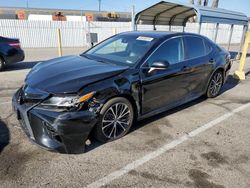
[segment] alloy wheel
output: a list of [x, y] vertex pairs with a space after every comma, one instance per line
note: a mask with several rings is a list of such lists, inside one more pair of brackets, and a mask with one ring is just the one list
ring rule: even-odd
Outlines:
[[102, 124], [102, 131], [105, 136], [109, 139], [114, 139], [125, 133], [129, 129], [131, 120], [131, 112], [127, 104], [123, 103], [117, 103], [109, 107], [105, 114], [103, 115]]
[[217, 96], [219, 93], [223, 83], [223, 77], [221, 72], [217, 72], [213, 77], [210, 84], [209, 91], [212, 96]]

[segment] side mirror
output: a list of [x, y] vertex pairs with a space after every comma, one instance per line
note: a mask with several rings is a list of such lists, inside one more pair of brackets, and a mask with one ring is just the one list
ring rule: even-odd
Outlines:
[[150, 68], [148, 72], [149, 73], [153, 72], [155, 70], [163, 70], [167, 69], [170, 65], [168, 61], [154, 61], [156, 62], [152, 63], [150, 67], [148, 68]]
[[150, 67], [150, 68], [159, 69], [167, 69], [169, 66], [170, 65], [168, 61], [157, 61], [153, 62], [153, 63]]

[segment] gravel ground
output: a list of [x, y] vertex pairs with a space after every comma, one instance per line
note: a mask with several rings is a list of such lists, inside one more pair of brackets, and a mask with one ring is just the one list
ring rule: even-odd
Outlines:
[[[250, 102], [250, 77], [247, 75], [247, 80], [239, 82], [230, 77], [220, 96], [214, 99], [201, 98], [180, 107], [137, 123], [129, 134], [122, 139], [102, 145], [96, 142], [91, 143], [87, 148], [87, 152], [79, 155], [65, 155], [44, 150], [33, 144], [28, 140], [21, 129], [11, 108], [11, 97], [17, 88], [22, 84], [26, 74], [35, 62], [12, 65], [4, 72], [0, 72], [0, 148], [6, 146], [0, 154], [0, 187], [8, 188], [23, 187], [84, 187], [114, 172], [152, 152], [194, 130], [228, 113], [241, 106]], [[139, 166], [103, 185], [103, 187], [170, 187], [231, 188], [237, 187], [244, 188], [250, 187], [250, 149], [249, 145], [250, 137], [250, 107], [236, 113], [215, 125], [211, 128], [184, 142]], [[231, 73], [239, 64], [235, 63]], [[246, 66], [250, 68], [250, 60]]]

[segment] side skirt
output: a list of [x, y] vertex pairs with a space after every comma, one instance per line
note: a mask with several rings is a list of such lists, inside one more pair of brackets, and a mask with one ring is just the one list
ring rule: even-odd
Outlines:
[[205, 94], [203, 92], [202, 94], [190, 97], [190, 98], [182, 100], [179, 102], [175, 103], [171, 105], [166, 106], [152, 111], [148, 113], [142, 115], [137, 118], [138, 121], [145, 119], [158, 114], [165, 112], [169, 110], [180, 106], [189, 102], [194, 101], [194, 100], [199, 98]]

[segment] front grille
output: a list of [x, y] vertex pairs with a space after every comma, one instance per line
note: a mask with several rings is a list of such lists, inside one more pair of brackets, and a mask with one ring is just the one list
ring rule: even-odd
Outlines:
[[19, 121], [24, 131], [28, 136], [29, 138], [30, 136], [30, 134], [26, 124], [24, 120], [24, 118], [20, 113], [20, 117]]
[[62, 143], [62, 139], [61, 138], [53, 127], [50, 123], [44, 120], [40, 117], [32, 113], [31, 113], [30, 117], [30, 121], [32, 125], [36, 125], [37, 126], [33, 126], [33, 129], [35, 137], [40, 138], [44, 136], [45, 135], [51, 139], [60, 143]]

